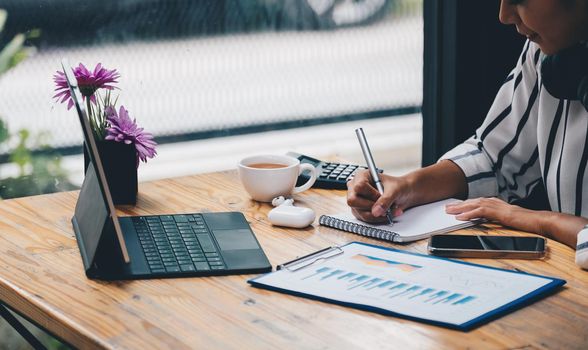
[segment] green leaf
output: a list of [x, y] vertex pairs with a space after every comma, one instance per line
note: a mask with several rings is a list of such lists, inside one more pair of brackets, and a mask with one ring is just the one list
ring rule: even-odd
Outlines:
[[0, 143], [3, 143], [8, 140], [9, 136], [9, 131], [7, 126], [5, 122], [1, 119], [0, 120]]
[[18, 144], [11, 154], [10, 157], [10, 161], [14, 162], [19, 168], [20, 174], [22, 177], [25, 173], [25, 169], [26, 165], [31, 163], [32, 159], [32, 155], [30, 151], [27, 146], [27, 141], [30, 135], [29, 131], [25, 129], [21, 129], [18, 133], [19, 140]]
[[4, 27], [7, 17], [7, 11], [2, 9], [0, 9], [0, 33], [3, 31]]
[[11, 63], [13, 63], [13, 57], [19, 53], [23, 47], [25, 39], [25, 35], [21, 34], [17, 34], [5, 47], [0, 53], [0, 74], [4, 73], [12, 66]]

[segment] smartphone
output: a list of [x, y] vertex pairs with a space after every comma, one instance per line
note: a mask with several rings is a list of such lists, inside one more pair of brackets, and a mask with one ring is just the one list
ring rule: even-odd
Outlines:
[[478, 258], [502, 258], [525, 259], [541, 259], [545, 254], [546, 243], [544, 238], [529, 236], [497, 236], [475, 235], [449, 235], [435, 235], [430, 238], [428, 246], [428, 250], [429, 254], [448, 257], [456, 257], [463, 258], [467, 257]]

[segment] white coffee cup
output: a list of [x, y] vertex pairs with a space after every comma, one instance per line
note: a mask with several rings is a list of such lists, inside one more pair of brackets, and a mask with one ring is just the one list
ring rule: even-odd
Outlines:
[[[286, 196], [302, 192], [310, 188], [316, 180], [317, 173], [315, 167], [308, 163], [301, 164], [297, 158], [284, 155], [258, 155], [256, 156], [246, 157], [239, 162], [238, 171], [240, 179], [245, 189], [254, 200], [264, 202], [271, 202], [273, 198], [281, 195]], [[305, 171], [309, 171], [310, 177], [308, 181], [301, 186], [295, 187], [299, 175]]]

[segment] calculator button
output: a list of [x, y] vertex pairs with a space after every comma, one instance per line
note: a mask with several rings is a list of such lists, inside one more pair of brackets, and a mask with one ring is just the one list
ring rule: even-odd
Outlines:
[[339, 176], [335, 174], [336, 175], [331, 175], [327, 178], [331, 179], [335, 179]]

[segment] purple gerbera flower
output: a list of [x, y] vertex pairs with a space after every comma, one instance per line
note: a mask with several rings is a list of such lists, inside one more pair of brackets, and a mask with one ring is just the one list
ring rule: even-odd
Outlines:
[[[78, 67], [73, 69], [80, 91], [84, 98], [89, 97], [92, 102], [97, 103], [94, 94], [100, 88], [111, 90], [115, 88], [112, 84], [117, 82], [117, 80], [120, 76], [116, 69], [110, 70], [102, 67], [101, 63], [98, 63], [93, 72], [89, 71], [81, 62]], [[66, 81], [65, 74], [61, 71], [57, 71], [54, 76], [54, 80], [56, 85], [56, 90], [57, 94], [52, 96], [62, 103], [68, 100], [68, 110], [73, 106], [73, 101]]]
[[158, 153], [154, 150], [157, 143], [153, 141], [153, 137], [151, 133], [145, 132], [143, 128], [139, 128], [136, 123], [136, 119], [132, 121], [127, 111], [122, 105], [120, 108], [118, 114], [113, 106], [108, 106], [105, 110], [107, 121], [111, 124], [106, 129], [107, 134], [104, 140], [112, 140], [118, 142], [123, 142], [126, 144], [134, 144], [137, 152], [137, 167], [139, 164], [139, 160], [146, 162], [148, 158], [152, 158]]

